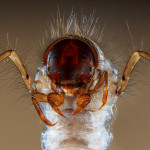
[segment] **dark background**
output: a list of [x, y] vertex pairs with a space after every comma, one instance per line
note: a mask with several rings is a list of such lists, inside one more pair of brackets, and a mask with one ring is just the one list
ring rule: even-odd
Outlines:
[[[0, 51], [1, 53], [8, 49], [15, 48], [24, 62], [27, 69], [33, 81], [37, 66], [41, 66], [42, 54], [44, 52], [44, 48], [39, 54], [39, 40], [41, 40], [43, 36], [44, 28], [52, 18], [52, 14], [57, 15], [58, 6], [61, 13], [65, 15], [66, 19], [70, 14], [73, 7], [75, 12], [80, 19], [81, 12], [88, 16], [95, 10], [94, 16], [99, 18], [98, 24], [104, 28], [104, 36], [102, 44], [102, 49], [108, 58], [113, 62], [115, 67], [119, 70], [119, 80], [125, 65], [132, 52], [136, 50], [150, 51], [150, 2], [146, 1], [134, 1], [130, 2], [126, 1], [116, 1], [86, 0], [51, 0], [47, 1], [43, 0], [19, 1], [10, 1], [0, 2]], [[0, 67], [0, 136], [0, 147], [4, 150], [40, 150], [40, 134], [45, 125], [43, 123], [39, 118], [32, 104], [30, 94], [24, 85], [22, 80], [18, 72], [12, 62], [8, 61], [9, 62], [1, 62]], [[138, 63], [131, 77], [128, 87], [123, 96], [120, 96], [117, 103], [117, 116], [112, 126], [114, 138], [110, 150], [147, 150], [150, 146], [150, 96], [150, 62], [146, 61], [142, 58], [142, 62]], [[133, 37], [129, 36], [130, 32], [128, 30], [126, 20], [128, 23]], [[7, 38], [8, 34], [9, 41]]]

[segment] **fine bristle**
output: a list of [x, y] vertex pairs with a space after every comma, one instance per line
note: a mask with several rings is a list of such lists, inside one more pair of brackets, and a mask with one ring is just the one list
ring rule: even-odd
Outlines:
[[72, 11], [69, 17], [66, 19], [64, 15], [61, 15], [59, 9], [56, 16], [54, 15], [52, 19], [50, 21], [46, 26], [46, 30], [44, 26], [44, 33], [45, 33], [43, 38], [40, 43], [42, 49], [46, 47], [51, 43], [60, 38], [65, 37], [72, 35], [77, 36], [82, 38], [86, 38], [90, 39], [96, 43], [99, 44], [101, 43], [103, 35], [103, 28], [101, 28], [101, 26], [97, 24], [98, 22], [98, 18], [94, 18], [94, 12], [89, 16], [88, 17], [84, 15], [84, 14], [79, 17], [75, 14], [73, 10]]

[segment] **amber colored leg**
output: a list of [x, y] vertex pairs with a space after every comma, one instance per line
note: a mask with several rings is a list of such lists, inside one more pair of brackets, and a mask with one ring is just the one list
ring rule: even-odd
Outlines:
[[108, 89], [108, 73], [106, 72], [104, 72], [100, 77], [95, 87], [94, 86], [94, 90], [89, 90], [89, 91], [90, 94], [85, 94], [81, 94], [81, 93], [77, 95], [77, 102], [78, 108], [74, 111], [72, 115], [74, 115], [78, 113], [87, 106], [90, 102], [90, 95], [91, 94], [95, 93], [103, 84], [104, 83], [105, 83], [103, 97], [103, 101], [102, 99], [103, 104], [102, 105], [99, 109], [100, 109], [105, 105], [107, 101]]
[[104, 77], [105, 84], [103, 94], [103, 98], [102, 103], [103, 103], [101, 107], [100, 106], [99, 111], [102, 107], [103, 108], [107, 101], [108, 91], [108, 74], [109, 73], [105, 72]]
[[0, 62], [6, 58], [9, 57], [11, 59], [18, 69], [26, 85], [30, 91], [33, 91], [33, 89], [31, 85], [31, 80], [27, 73], [27, 72], [21, 60], [15, 51], [11, 50], [9, 50], [1, 54], [0, 55]]
[[[35, 107], [35, 109], [36, 109], [39, 116], [48, 126], [52, 126], [57, 125], [55, 124], [57, 123], [53, 124], [46, 118], [41, 109], [38, 103], [39, 101], [38, 102], [36, 98], [41, 98], [39, 99], [41, 103], [42, 102], [46, 102], [44, 94], [36, 93], [35, 93], [32, 98], [33, 103]], [[43, 97], [44, 100], [42, 101], [42, 95]]]
[[97, 92], [98, 89], [105, 83], [103, 95], [103, 101], [102, 99], [103, 104], [102, 105], [99, 109], [99, 110], [105, 105], [107, 101], [108, 89], [108, 74], [109, 73], [105, 72], [99, 77], [99, 79], [97, 83], [94, 88], [94, 90], [89, 90], [89, 93], [92, 94], [96, 92]]
[[[89, 90], [93, 84], [94, 83], [94, 79], [91, 79], [90, 83], [85, 87], [87, 88], [83, 88], [83, 91], [87, 92], [90, 94], [92, 94], [88, 92], [91, 91]], [[82, 91], [81, 93], [83, 93]], [[79, 91], [79, 93], [80, 93], [80, 92]]]
[[37, 93], [39, 92], [35, 93], [34, 93], [33, 97], [35, 98], [37, 102], [44, 102], [48, 103], [47, 97], [48, 96], [42, 93]]
[[128, 82], [132, 71], [135, 66], [142, 56], [143, 57], [146, 59], [150, 60], [150, 54], [147, 53], [142, 51], [138, 51], [133, 53], [128, 61], [128, 63], [127, 63], [125, 68], [124, 71], [122, 78], [120, 82], [121, 86], [117, 91], [117, 94], [119, 94], [123, 92], [126, 87], [126, 86]]
[[60, 94], [62, 95], [55, 93], [50, 93], [47, 98], [48, 100], [48, 102], [55, 111], [62, 116], [66, 118], [67, 118], [67, 117], [63, 115], [61, 111], [58, 107], [59, 106], [62, 104], [63, 104], [64, 100], [64, 94]]
[[105, 72], [100, 76], [99, 77], [98, 82], [96, 84], [93, 90], [89, 90], [89, 92], [87, 93], [92, 94], [96, 92], [97, 92], [98, 89], [103, 85], [104, 81]]
[[84, 94], [82, 95], [78, 95], [77, 98], [77, 102], [78, 108], [71, 114], [74, 115], [78, 113], [88, 105], [90, 101], [90, 95], [88, 94]]

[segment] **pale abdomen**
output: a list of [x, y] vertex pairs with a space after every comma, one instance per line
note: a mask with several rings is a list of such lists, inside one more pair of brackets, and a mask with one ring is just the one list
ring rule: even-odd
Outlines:
[[[112, 109], [114, 103], [110, 103], [112, 104], [107, 105], [101, 110], [95, 110], [89, 111], [91, 110], [86, 109], [74, 116], [68, 116], [68, 118], [64, 118], [55, 113], [47, 104], [47, 107], [51, 113], [51, 118], [54, 122], [53, 123], [57, 121], [58, 123], [53, 127], [46, 126], [41, 134], [41, 144], [42, 150], [108, 150], [113, 138], [112, 135], [110, 128], [110, 122], [113, 116]], [[66, 114], [70, 114], [74, 111], [70, 109], [67, 109], [62, 112]], [[116, 100], [117, 99], [112, 100], [115, 102]]]

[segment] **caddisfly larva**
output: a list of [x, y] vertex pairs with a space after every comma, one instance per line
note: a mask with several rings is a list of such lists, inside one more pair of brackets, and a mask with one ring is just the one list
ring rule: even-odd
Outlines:
[[15, 51], [9, 50], [0, 55], [0, 61], [1, 61], [8, 57], [12, 60], [18, 69], [26, 85], [31, 92], [33, 103], [37, 112], [46, 125], [44, 130], [41, 135], [41, 146], [42, 150], [57, 150], [55, 149], [64, 150], [108, 150], [112, 140], [112, 134], [110, 128], [110, 124], [113, 114], [113, 106], [115, 105], [117, 98], [125, 89], [130, 77], [132, 71], [138, 61], [143, 57], [146, 59], [150, 60], [150, 54], [142, 51], [137, 51], [133, 53], [128, 61], [120, 82], [117, 80], [117, 71], [112, 64], [104, 55], [100, 47], [101, 34], [96, 28], [93, 16], [88, 19], [83, 15], [79, 24], [76, 16], [72, 14], [66, 22], [58, 17], [56, 22], [50, 25], [50, 32], [48, 36], [50, 37], [49, 46], [44, 50], [43, 61], [43, 65], [37, 69], [37, 72], [33, 84], [31, 84], [31, 80], [20, 58]]

